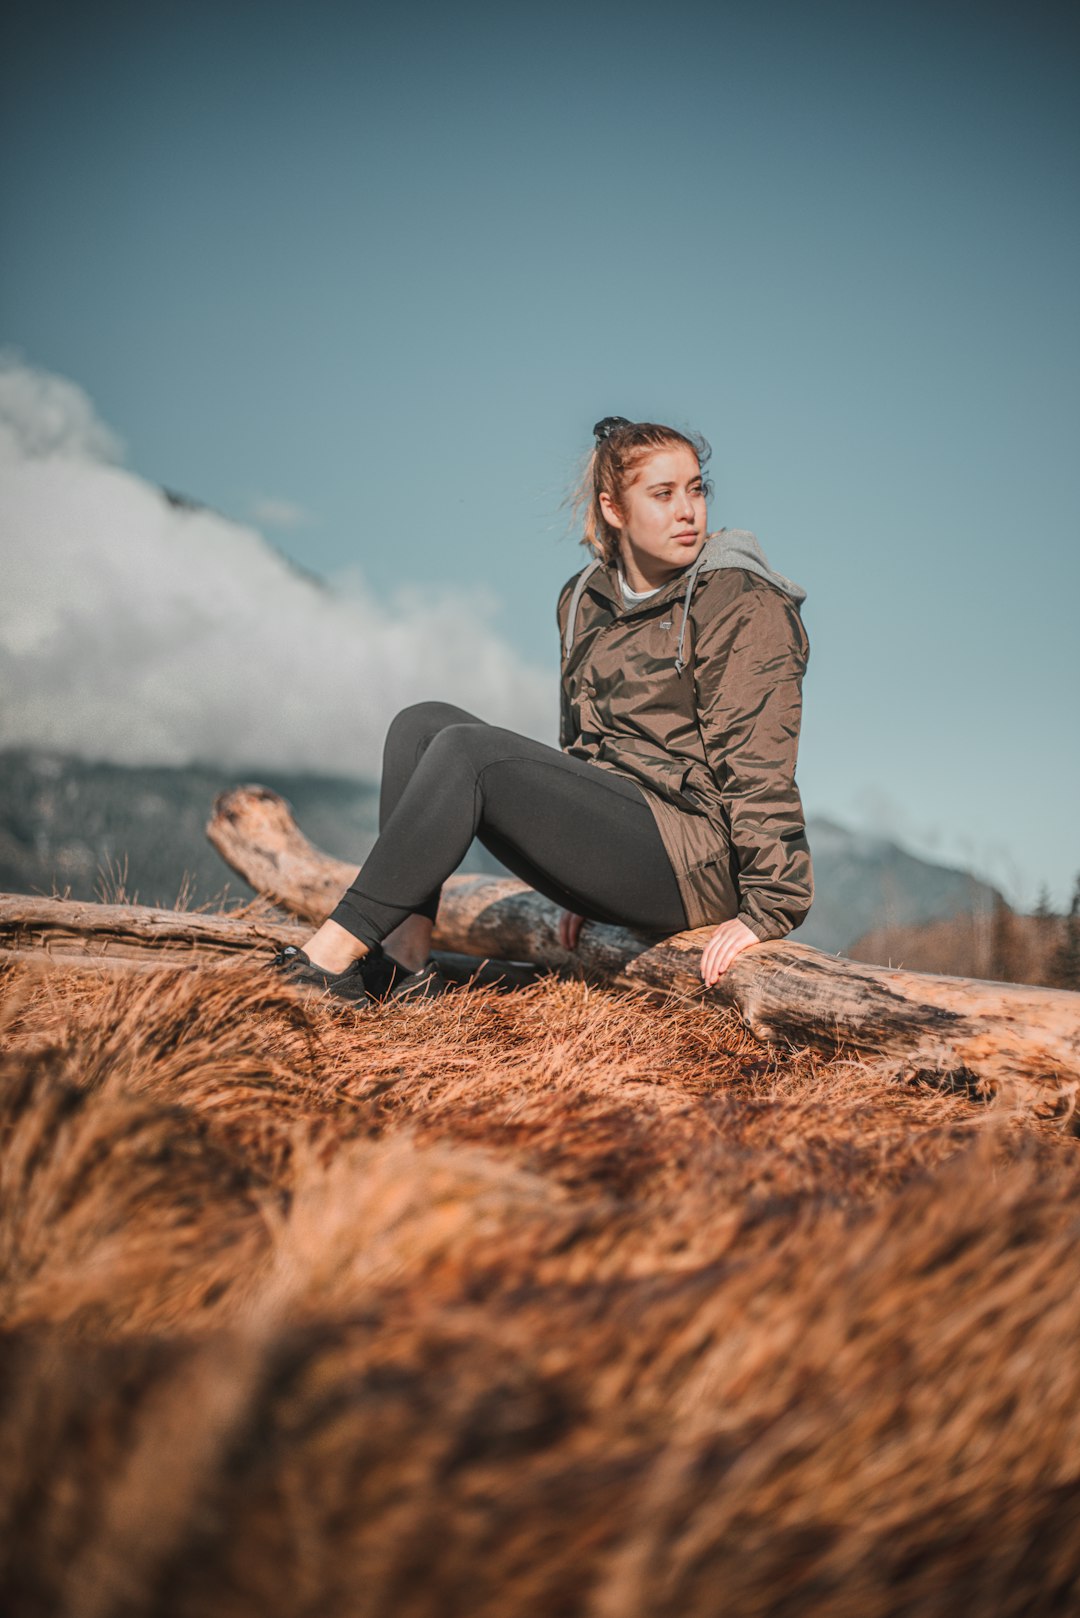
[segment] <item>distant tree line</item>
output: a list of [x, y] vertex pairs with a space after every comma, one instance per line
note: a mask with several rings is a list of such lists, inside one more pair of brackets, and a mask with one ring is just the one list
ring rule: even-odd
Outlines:
[[[1064, 917], [1051, 908], [1049, 894], [1044, 885], [1034, 910], [1030, 915], [1017, 914], [1002, 896], [998, 895], [989, 919], [988, 950], [975, 972], [1000, 982], [1033, 983], [1080, 992], [1080, 876], [1078, 872], [1069, 911]], [[963, 974], [972, 970], [959, 964], [953, 968]]]
[[1080, 992], [1080, 873], [1078, 873], [1070, 906], [1060, 942], [1050, 958], [1048, 978], [1050, 986]]

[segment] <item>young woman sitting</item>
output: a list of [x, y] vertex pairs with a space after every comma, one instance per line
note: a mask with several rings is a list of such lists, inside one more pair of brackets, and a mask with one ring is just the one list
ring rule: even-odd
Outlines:
[[598, 424], [581, 494], [591, 560], [563, 586], [557, 606], [562, 655], [560, 747], [551, 747], [440, 701], [423, 702], [399, 712], [386, 733], [380, 796], [379, 836], [351, 888], [302, 950], [285, 949], [273, 961], [276, 972], [350, 1000], [435, 991], [443, 985], [429, 953], [441, 888], [476, 836], [510, 871], [561, 907], [560, 940], [573, 950], [585, 920], [614, 923], [661, 936], [714, 924], [701, 956], [701, 979], [710, 987], [743, 949], [785, 935], [805, 918], [813, 898], [812, 868], [795, 774], [808, 643], [799, 608], [805, 592], [770, 567], [753, 534], [740, 530], [707, 531], [706, 441], [665, 426], [611, 417]]

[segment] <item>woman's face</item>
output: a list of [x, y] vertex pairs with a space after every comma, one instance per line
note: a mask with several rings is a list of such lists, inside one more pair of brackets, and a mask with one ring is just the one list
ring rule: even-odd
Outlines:
[[701, 470], [696, 455], [686, 445], [674, 445], [650, 453], [639, 465], [631, 483], [625, 488], [618, 506], [603, 492], [599, 499], [607, 522], [618, 531], [623, 574], [632, 588], [655, 588], [697, 559], [707, 533], [707, 510]]

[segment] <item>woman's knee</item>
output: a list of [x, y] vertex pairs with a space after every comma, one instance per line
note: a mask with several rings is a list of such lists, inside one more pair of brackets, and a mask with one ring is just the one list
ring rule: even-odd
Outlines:
[[388, 727], [384, 747], [384, 754], [388, 754], [400, 748], [413, 749], [415, 753], [443, 729], [461, 721], [464, 711], [450, 704], [439, 701], [429, 700], [410, 705], [399, 711]]
[[431, 757], [433, 768], [446, 769], [454, 768], [473, 775], [490, 760], [492, 727], [481, 721], [473, 721], [470, 717], [468, 723], [460, 720], [442, 725], [431, 737], [425, 752], [425, 759]]

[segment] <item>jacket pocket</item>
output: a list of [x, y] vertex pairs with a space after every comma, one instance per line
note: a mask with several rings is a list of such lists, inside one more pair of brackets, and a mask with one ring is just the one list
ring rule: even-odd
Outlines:
[[689, 904], [684, 891], [684, 905], [689, 916], [693, 905], [694, 917], [692, 925], [708, 925], [719, 924], [736, 916], [741, 908], [734, 856], [729, 851], [724, 855], [711, 859], [689, 870], [681, 880], [691, 895]]
[[642, 756], [620, 747], [606, 737], [601, 744], [598, 757], [636, 780], [645, 787], [659, 794], [677, 807], [693, 814], [703, 814], [705, 809], [704, 801], [697, 791], [687, 783], [695, 766], [692, 760], [682, 760], [670, 757]]

